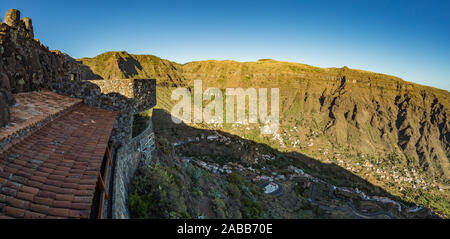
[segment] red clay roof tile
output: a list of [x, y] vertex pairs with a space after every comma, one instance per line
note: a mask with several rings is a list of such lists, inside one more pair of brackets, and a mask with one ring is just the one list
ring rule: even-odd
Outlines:
[[7, 215], [16, 218], [23, 218], [25, 211], [24, 209], [20, 209], [8, 206], [6, 206], [3, 208], [3, 212]]
[[53, 207], [60, 208], [71, 208], [71, 206], [72, 202], [70, 201], [56, 201], [56, 199], [53, 203]]
[[17, 198], [28, 201], [33, 201], [35, 195], [28, 193], [22, 192], [18, 192], [17, 194]]
[[47, 216], [44, 214], [38, 213], [30, 211], [25, 211], [24, 216], [25, 219], [43, 219]]
[[75, 196], [74, 195], [64, 194], [56, 194], [55, 196], [55, 200], [62, 201], [70, 201], [77, 202], [74, 199]]
[[49, 206], [39, 204], [31, 203], [30, 208], [30, 210], [36, 212], [46, 214], [48, 213]]
[[68, 217], [69, 215], [69, 209], [65, 208], [50, 208], [48, 212], [49, 215], [60, 217]]

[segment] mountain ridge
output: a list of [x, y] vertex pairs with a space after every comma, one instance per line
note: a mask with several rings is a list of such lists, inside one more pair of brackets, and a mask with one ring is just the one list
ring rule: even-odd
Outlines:
[[[318, 67], [298, 62], [279, 60], [271, 59], [269, 58], [259, 59], [255, 61], [251, 61], [221, 60], [212, 59], [206, 60], [197, 60], [184, 63], [180, 63], [162, 58], [151, 54], [133, 54], [126, 51], [108, 51], [93, 57], [86, 57], [78, 58], [77, 60], [91, 67], [91, 68], [95, 67], [96, 62], [105, 61], [102, 58], [108, 57], [121, 58], [125, 57], [130, 58], [137, 57], [135, 58], [149, 57], [153, 58], [153, 61], [160, 61], [178, 68], [193, 64], [206, 63], [223, 63], [246, 64], [250, 64], [268, 62], [272, 63], [296, 65], [312, 69], [334, 72], [344, 69], [365, 74], [371, 74], [386, 77], [393, 79], [399, 80], [404, 83], [411, 84], [422, 87], [427, 87], [448, 92], [448, 90], [432, 86], [417, 83], [409, 81], [397, 76], [371, 71], [360, 69], [348, 68], [347, 66], [339, 67]], [[151, 71], [143, 74], [130, 74], [126, 69], [122, 69], [123, 74], [121, 78], [131, 77], [138, 78], [143, 78], [151, 76]], [[109, 75], [104, 73], [99, 75], [106, 79], [111, 78], [118, 78], [118, 75]], [[109, 72], [113, 71], [109, 68]]]

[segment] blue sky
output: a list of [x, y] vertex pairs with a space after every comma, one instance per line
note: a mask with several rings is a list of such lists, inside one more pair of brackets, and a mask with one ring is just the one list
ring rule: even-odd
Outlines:
[[2, 15], [8, 8], [20, 9], [23, 17], [27, 16], [32, 18], [35, 29], [35, 36], [52, 49], [58, 49], [75, 57], [91, 57], [106, 51], [116, 51], [123, 50], [137, 54], [151, 54], [180, 63], [198, 60], [221, 59], [230, 59], [240, 61], [253, 61], [264, 58], [296, 62], [323, 67], [340, 67], [345, 66], [398, 76], [408, 81], [450, 90], [450, 1], [387, 1], [383, 0], [327, 1], [230, 1], [176, 1], [112, 1], [45, 1], [1, 0], [0, 9]]

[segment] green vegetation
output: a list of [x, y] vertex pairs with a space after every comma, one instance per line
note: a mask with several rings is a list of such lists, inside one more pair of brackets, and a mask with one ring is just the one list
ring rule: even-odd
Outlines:
[[240, 190], [235, 184], [231, 183], [228, 186], [228, 191], [232, 198], [232, 199], [237, 200], [241, 197], [241, 192]]
[[253, 201], [247, 198], [243, 198], [243, 200], [242, 201], [244, 206], [243, 207], [241, 211], [244, 219], [261, 219], [262, 207], [260, 203], [255, 201]]
[[157, 164], [151, 167], [150, 167], [144, 172], [136, 177], [132, 186], [132, 192], [128, 202], [132, 216], [138, 218], [190, 218], [190, 217], [186, 210], [184, 199], [180, 191], [181, 180], [176, 178], [179, 177], [175, 174], [174, 169]]
[[151, 199], [145, 198], [144, 199], [135, 192], [129, 196], [128, 201], [129, 207], [133, 217], [141, 218], [145, 218], [148, 216], [151, 205], [150, 206]]
[[232, 174], [228, 174], [227, 177], [228, 182], [229, 182], [239, 187], [243, 185], [244, 185], [244, 180], [241, 176], [236, 173], [230, 173]]

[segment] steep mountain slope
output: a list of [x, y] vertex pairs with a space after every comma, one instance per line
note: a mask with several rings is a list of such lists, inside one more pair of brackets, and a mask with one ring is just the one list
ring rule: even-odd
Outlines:
[[174, 86], [182, 84], [185, 80], [181, 74], [181, 65], [152, 55], [132, 55], [125, 52], [107, 52], [92, 58], [85, 58], [79, 59], [82, 63], [90, 67], [92, 71], [106, 79], [144, 78], [148, 78], [157, 79], [160, 85]]
[[419, 166], [433, 177], [442, 178], [448, 183], [450, 176], [448, 161], [450, 154], [450, 137], [448, 116], [450, 103], [450, 94], [446, 91], [410, 83], [391, 76], [345, 68], [339, 69], [323, 69], [295, 63], [261, 60], [263, 61], [243, 63], [226, 61], [192, 62], [182, 66], [187, 79], [204, 79], [206, 86], [223, 88], [230, 87], [279, 87], [282, 95], [282, 107], [280, 119], [287, 125], [295, 125], [299, 122], [303, 122], [302, 127], [310, 130], [311, 124], [308, 119], [316, 119], [320, 131], [332, 145], [355, 147], [361, 153], [374, 153], [385, 152], [403, 154], [407, 160], [408, 165]]
[[[450, 123], [448, 119], [450, 107], [450, 95], [448, 91], [406, 82], [399, 78], [393, 76], [346, 68], [320, 68], [302, 64], [265, 59], [255, 62], [207, 61], [192, 62], [182, 65], [157, 58], [153, 56], [140, 56], [123, 53], [106, 53], [91, 59], [82, 59], [83, 63], [89, 65], [95, 73], [105, 78], [122, 78], [127, 77], [148, 78], [157, 78], [159, 86], [192, 85], [193, 80], [203, 80], [203, 88], [211, 87], [224, 88], [231, 87], [280, 88], [280, 129], [277, 135], [260, 135], [258, 126], [214, 125], [214, 129], [218, 129], [235, 134], [247, 139], [266, 144], [281, 151], [297, 151], [308, 155], [325, 163], [334, 163], [385, 189], [390, 193], [401, 197], [405, 200], [424, 205], [437, 210], [446, 215], [450, 215], [450, 197], [448, 192], [450, 175], [449, 161], [450, 155]], [[170, 112], [173, 103], [170, 99], [171, 87], [158, 87], [158, 106]], [[204, 128], [212, 128], [212, 125], [198, 125]]]

